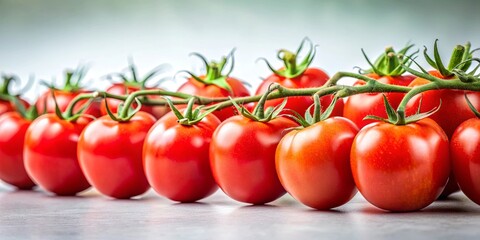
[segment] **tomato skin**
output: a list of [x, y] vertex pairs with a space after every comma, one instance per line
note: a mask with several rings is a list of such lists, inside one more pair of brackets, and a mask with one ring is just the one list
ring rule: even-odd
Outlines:
[[337, 207], [346, 203], [353, 198], [357, 191], [350, 168], [350, 151], [354, 138], [358, 131], [358, 127], [351, 121], [342, 117], [333, 117], [317, 123], [300, 130], [293, 130], [284, 136], [277, 147], [276, 154], [276, 167], [279, 178], [286, 191], [303, 204], [316, 209], [325, 210]]
[[220, 188], [230, 197], [238, 201], [253, 204], [264, 204], [273, 201], [286, 193], [278, 178], [275, 167], [275, 155], [276, 147], [288, 128], [296, 127], [298, 125], [290, 120], [282, 117], [276, 118], [266, 123], [254, 121], [240, 115], [229, 118], [220, 125], [214, 133], [210, 147], [210, 161], [213, 174], [216, 181]]
[[[264, 94], [272, 83], [276, 83], [288, 88], [304, 88], [319, 87], [324, 85], [328, 81], [329, 77], [323, 70], [316, 68], [307, 68], [305, 72], [299, 76], [294, 78], [288, 78], [275, 74], [273, 74], [265, 79], [259, 86], [256, 91], [255, 95]], [[293, 110], [302, 115], [306, 112], [306, 111], [314, 102], [312, 97], [308, 96], [302, 96], [298, 97], [288, 97], [287, 103], [285, 107], [285, 113], [288, 113], [287, 109]], [[342, 99], [338, 99], [331, 116], [342, 116], [343, 108], [344, 104]], [[333, 99], [333, 95], [329, 95], [321, 97], [321, 106], [324, 111], [329, 105]], [[274, 107], [282, 103], [283, 99], [274, 99], [266, 102], [265, 107]]]
[[[364, 120], [362, 119], [368, 115], [372, 115], [384, 118], [387, 118], [383, 96], [384, 95], [386, 96], [391, 106], [396, 109], [406, 93], [385, 92], [387, 93], [368, 93], [349, 96], [345, 103], [343, 111], [343, 116], [351, 120], [360, 128], [362, 128], [368, 124], [375, 122], [374, 120]], [[406, 86], [416, 78], [410, 75], [398, 76], [394, 77], [388, 76], [381, 76], [374, 74], [368, 74], [367, 76], [377, 80], [379, 82], [392, 85]], [[358, 80], [354, 85], [364, 85], [366, 82]]]
[[[129, 85], [128, 86], [123, 83], [115, 83], [106, 90], [106, 92], [118, 95], [130, 94], [137, 91], [141, 90], [140, 87]], [[161, 118], [164, 115], [169, 112], [169, 108], [166, 106], [151, 106], [143, 105], [140, 110], [148, 113], [152, 115], [157, 119]], [[119, 104], [123, 102], [119, 100], [111, 98], [106, 98], [100, 106], [100, 110], [102, 115], [107, 115], [107, 110], [105, 104], [105, 100], [108, 105], [111, 112], [116, 113], [118, 109]], [[161, 96], [149, 96], [150, 99], [161, 99]], [[147, 88], [144, 90], [153, 90], [158, 88]], [[136, 106], [136, 104], [133, 105]]]
[[150, 184], [157, 193], [174, 201], [183, 202], [194, 202], [204, 198], [214, 193], [218, 188], [210, 169], [209, 148], [212, 136], [215, 129], [220, 124], [220, 120], [212, 114], [207, 115], [201, 122], [191, 126], [186, 126], [182, 125], [177, 122], [177, 118], [172, 112], [159, 119], [149, 132], [144, 143], [143, 158], [145, 173]]
[[89, 182], [101, 193], [112, 198], [125, 199], [133, 197], [144, 193], [150, 188], [143, 170], [142, 157], [142, 150], [145, 137], [148, 131], [155, 121], [153, 116], [145, 112], [140, 111], [135, 114], [132, 119], [126, 122], [117, 122], [113, 120], [108, 116], [104, 116], [92, 122], [82, 133], [79, 140], [78, 149], [78, 158], [82, 169]]
[[[180, 92], [199, 96], [217, 98], [221, 98], [230, 96], [235, 97], [243, 97], [251, 95], [247, 89], [240, 80], [231, 77], [227, 77], [226, 81], [229, 85], [233, 93], [230, 93], [224, 89], [212, 84], [208, 85], [198, 81], [193, 78], [189, 78], [186, 83], [182, 84], [177, 91]], [[230, 117], [235, 115], [235, 107], [229, 107], [212, 113], [221, 120], [219, 121], [223, 121]], [[202, 79], [206, 76], [200, 76]]]
[[77, 145], [80, 134], [85, 127], [91, 122], [91, 118], [81, 118], [74, 122], [70, 122], [59, 118], [54, 114], [45, 114], [33, 121], [27, 130], [25, 137], [24, 155], [25, 168], [29, 176], [41, 187], [50, 192], [60, 195], [74, 195], [91, 187], [80, 168], [77, 157]]
[[[47, 91], [38, 98], [35, 104], [37, 108], [37, 111], [41, 114], [45, 112], [48, 113], [55, 113], [55, 99], [60, 110], [63, 112], [66, 110], [70, 102], [77, 96], [84, 93], [89, 93], [89, 91], [83, 90], [73, 92], [60, 90], [53, 90], [55, 97], [54, 101], [51, 91]], [[100, 109], [100, 101], [93, 101], [84, 113], [96, 117], [102, 116]], [[87, 99], [79, 101], [74, 108], [74, 112], [78, 112], [88, 101]]]
[[[16, 111], [16, 107], [14, 103], [10, 101], [0, 100], [0, 115], [1, 115], [8, 112], [12, 112]], [[27, 108], [31, 105], [28, 102], [23, 99], [19, 97], [16, 98], [22, 103], [25, 108]]]
[[352, 171], [357, 188], [368, 201], [377, 207], [385, 210], [399, 212], [419, 210], [431, 204], [439, 195], [447, 182], [450, 171], [449, 150], [448, 138], [441, 128], [432, 120], [427, 118], [414, 123], [401, 126], [397, 126], [387, 123], [379, 122], [368, 125], [359, 131], [352, 146], [351, 157], [351, 163]]
[[25, 134], [32, 121], [22, 118], [21, 115], [16, 112], [6, 112], [0, 116], [0, 179], [5, 182], [18, 188], [27, 190], [32, 188], [36, 185], [30, 178], [25, 170], [23, 153]]
[[452, 137], [450, 143], [450, 150], [454, 173], [459, 186], [462, 191], [471, 200], [480, 205], [480, 119], [476, 118], [472, 118], [464, 122], [457, 128]]

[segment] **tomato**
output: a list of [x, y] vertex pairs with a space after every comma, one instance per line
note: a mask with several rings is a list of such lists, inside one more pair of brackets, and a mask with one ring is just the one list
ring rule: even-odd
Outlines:
[[276, 167], [279, 178], [284, 188], [297, 200], [310, 207], [322, 210], [334, 208], [342, 205], [349, 201], [357, 192], [351, 171], [350, 164], [350, 151], [354, 137], [359, 130], [352, 121], [342, 117], [334, 117], [319, 122], [300, 130], [293, 130], [284, 136], [278, 145], [276, 152]]
[[[319, 87], [325, 84], [329, 77], [324, 71], [317, 68], [307, 68], [304, 73], [297, 77], [293, 78], [284, 77], [275, 73], [268, 77], [261, 83], [256, 91], [256, 95], [264, 93], [272, 83], [276, 83], [288, 88], [304, 88]], [[313, 104], [313, 98], [310, 96], [298, 96], [294, 97], [287, 97], [288, 101], [284, 109], [289, 109], [295, 111], [300, 114], [303, 115], [308, 108]], [[342, 114], [344, 104], [342, 99], [338, 99], [336, 104], [332, 113], [331, 116], [341, 116]], [[321, 97], [321, 104], [324, 109], [329, 106], [333, 98], [333, 95], [329, 95]], [[283, 99], [275, 99], [267, 101], [265, 107], [272, 107], [280, 105]]]
[[[372, 115], [383, 118], [387, 117], [384, 104], [383, 95], [386, 96], [391, 106], [396, 109], [406, 93], [386, 92], [388, 93], [368, 93], [349, 96], [345, 103], [343, 111], [343, 116], [353, 121], [359, 128], [363, 128], [367, 124], [374, 122], [374, 120], [364, 120], [365, 116]], [[407, 86], [415, 77], [410, 75], [398, 76], [380, 76], [376, 74], [367, 74], [368, 77], [375, 79], [379, 82], [386, 84], [394, 85]], [[366, 82], [358, 80], [354, 85], [364, 85]]]
[[419, 210], [431, 204], [439, 195], [447, 182], [450, 171], [449, 150], [448, 138], [438, 124], [427, 118], [416, 122], [398, 126], [389, 123], [379, 122], [368, 125], [359, 131], [353, 142], [351, 153], [351, 166], [354, 179], [357, 187], [364, 197], [375, 206], [385, 210], [398, 212]]
[[[187, 82], [181, 85], [177, 91], [193, 95], [206, 97], [217, 98], [222, 98], [230, 96], [235, 97], [244, 97], [250, 95], [248, 91], [240, 80], [230, 77], [226, 78], [226, 83], [231, 87], [231, 92], [214, 84], [208, 84], [198, 81], [193, 78], [189, 78]], [[234, 107], [230, 107], [214, 112], [214, 115], [218, 117], [222, 121], [230, 117], [235, 115], [235, 111]], [[199, 76], [199, 78], [205, 78], [205, 76]]]
[[480, 119], [476, 118], [472, 118], [461, 124], [455, 131], [451, 139], [450, 148], [451, 158], [453, 165], [454, 174], [460, 188], [468, 198], [480, 205], [480, 128]]
[[160, 119], [159, 119], [149, 132], [144, 143], [143, 156], [145, 173], [149, 182], [153, 189], [161, 195], [166, 197], [174, 201], [185, 202], [194, 202], [210, 195], [218, 189], [210, 169], [209, 148], [213, 133], [216, 128], [220, 123], [219, 119], [212, 114], [208, 115], [199, 122], [193, 125], [183, 125], [178, 123], [178, 119], [172, 111]]
[[33, 121], [27, 130], [25, 137], [24, 154], [25, 167], [28, 174], [39, 186], [50, 192], [60, 195], [74, 195], [91, 187], [80, 168], [77, 157], [77, 145], [80, 134], [85, 127], [91, 122], [91, 118], [80, 118], [75, 121], [69, 121], [61, 119], [54, 114], [45, 114]]
[[14, 102], [10, 100], [12, 97], [18, 99], [21, 104], [26, 108], [28, 108], [30, 104], [19, 96], [15, 95], [12, 95], [9, 90], [10, 85], [14, 81], [19, 81], [18, 77], [14, 75], [3, 75], [2, 78], [3, 81], [0, 84], [0, 115], [1, 115], [7, 112], [13, 112], [17, 110], [17, 108]]
[[210, 158], [213, 175], [217, 183], [224, 192], [230, 197], [238, 201], [253, 204], [262, 204], [270, 202], [285, 194], [285, 191], [278, 178], [275, 168], [275, 152], [278, 144], [288, 128], [296, 127], [298, 125], [287, 118], [279, 117], [272, 120], [266, 123], [251, 120], [243, 116], [238, 115], [225, 120], [216, 130], [213, 135], [210, 147]]
[[17, 112], [7, 112], [0, 116], [0, 140], [0, 179], [3, 181], [20, 189], [30, 189], [34, 187], [35, 183], [30, 178], [25, 170], [23, 154], [25, 134], [32, 121], [25, 119]]
[[[439, 90], [432, 90], [424, 92], [413, 97], [408, 103], [406, 107], [406, 114], [408, 115], [415, 114], [421, 101], [420, 111], [425, 112], [439, 106], [441, 107], [437, 112], [430, 117], [440, 125], [447, 135], [450, 138], [457, 127], [463, 122], [471, 118], [475, 118], [475, 116], [468, 106], [464, 96], [465, 93], [475, 108], [480, 108], [480, 92], [465, 91], [461, 90], [441, 89]], [[414, 87], [429, 83], [429, 81], [421, 78], [416, 78], [409, 86]], [[444, 78], [437, 70], [429, 72], [430, 74], [439, 78]]]
[[[70, 103], [74, 98], [80, 94], [87, 93], [91, 92], [84, 90], [73, 91], [75, 92], [55, 89], [54, 88], [53, 93], [55, 95], [55, 99], [53, 97], [51, 91], [47, 91], [38, 98], [35, 104], [37, 108], [39, 113], [47, 112], [48, 113], [55, 113], [55, 100], [59, 108], [63, 113], [65, 111]], [[99, 117], [103, 115], [100, 111], [100, 101], [95, 101], [90, 104], [90, 106], [85, 110], [84, 114], [91, 115], [95, 117]], [[89, 101], [85, 99], [86, 100], [81, 100], [76, 104], [74, 108], [74, 112], [80, 111], [84, 105]]]
[[[119, 95], [123, 95], [132, 93], [136, 91], [141, 90], [141, 88], [133, 85], [127, 85], [124, 83], [116, 83], [109, 87], [106, 91], [113, 94]], [[143, 105], [140, 110], [148, 113], [152, 115], [157, 119], [161, 118], [164, 115], [169, 111], [168, 107], [164, 106], [151, 106]], [[118, 110], [118, 106], [122, 101], [111, 98], [106, 98], [105, 100], [108, 105], [110, 110], [115, 114]], [[105, 104], [101, 104], [100, 109], [102, 115], [107, 115], [107, 112]], [[150, 96], [147, 98], [154, 99], [161, 99], [161, 96]], [[156, 88], [145, 88], [149, 90], [153, 90]]]
[[143, 170], [142, 157], [142, 149], [144, 141], [148, 131], [154, 125], [155, 119], [151, 114], [140, 111], [133, 116], [129, 121], [119, 122], [112, 120], [108, 115], [97, 119], [85, 128], [79, 139], [78, 148], [78, 158], [82, 169], [89, 182], [101, 193], [109, 197], [123, 199], [130, 198], [144, 193], [150, 188]]

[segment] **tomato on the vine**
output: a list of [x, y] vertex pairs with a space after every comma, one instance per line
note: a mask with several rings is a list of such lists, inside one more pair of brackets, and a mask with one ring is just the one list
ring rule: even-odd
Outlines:
[[[328, 111], [320, 116], [319, 103], [314, 112], [315, 118], [309, 117], [305, 119], [296, 118], [302, 124], [302, 128], [295, 129], [285, 135], [278, 145], [276, 152], [276, 167], [279, 178], [285, 190], [293, 196], [297, 200], [310, 207], [322, 210], [334, 208], [342, 205], [349, 201], [356, 194], [357, 190], [353, 178], [350, 166], [350, 151], [354, 137], [358, 131], [358, 127], [351, 121], [342, 117], [336, 117], [328, 118], [330, 114]], [[314, 121], [307, 121], [311, 119]]]
[[[309, 67], [315, 55], [316, 51], [311, 42], [307, 39], [302, 41], [302, 42], [296, 53], [283, 49], [279, 51], [278, 55], [284, 62], [285, 66], [278, 70], [275, 70], [265, 59], [265, 61], [273, 74], [266, 78], [258, 87], [255, 94], [257, 95], [262, 94], [267, 91], [271, 84], [275, 83], [288, 88], [301, 88], [322, 87], [329, 79], [329, 75], [319, 68]], [[292, 110], [302, 115], [304, 114], [308, 107], [312, 105], [314, 101], [311, 96], [298, 96], [294, 97], [288, 97], [288, 101], [285, 107], [285, 114], [290, 112], [286, 110]], [[304, 60], [299, 64], [297, 64], [297, 57], [304, 45], [308, 41], [310, 49]], [[338, 99], [331, 116], [341, 116], [343, 111], [343, 99]], [[322, 108], [329, 106], [333, 99], [332, 95], [322, 96], [321, 101]], [[266, 107], [273, 107], [281, 104], [282, 99], [273, 99], [266, 102]]]
[[[66, 80], [64, 86], [61, 88], [57, 88], [53, 86], [50, 86], [48, 91], [39, 96], [35, 103], [39, 113], [54, 113], [57, 105], [61, 112], [65, 111], [72, 100], [80, 94], [86, 93], [90, 93], [91, 91], [86, 90], [81, 87], [80, 84], [84, 77], [86, 73], [86, 67], [80, 67], [74, 71], [66, 70]], [[92, 101], [84, 112], [84, 113], [95, 117], [98, 117], [102, 115], [100, 111], [100, 101]], [[88, 100], [82, 100], [77, 104], [75, 106], [74, 111], [77, 112], [81, 110]]]
[[55, 114], [50, 113], [41, 116], [34, 120], [28, 128], [25, 137], [24, 155], [25, 167], [28, 174], [39, 186], [50, 192], [60, 195], [74, 195], [89, 188], [90, 186], [86, 179], [79, 165], [77, 155], [77, 146], [79, 137], [82, 131], [93, 119], [82, 116], [75, 120], [62, 119]]
[[[367, 115], [373, 115], [384, 118], [387, 117], [382, 96], [385, 95], [393, 108], [397, 108], [406, 93], [387, 92], [385, 93], [368, 93], [349, 96], [345, 103], [343, 111], [343, 116], [351, 120], [360, 128], [375, 121], [372, 120], [364, 119]], [[410, 58], [405, 58], [402, 62], [398, 57], [407, 54], [407, 51], [414, 45], [409, 45], [401, 50], [397, 53], [390, 47], [386, 48], [385, 52], [372, 64], [366, 55], [364, 54], [367, 60], [371, 65], [371, 69], [366, 71], [365, 75], [379, 82], [392, 85], [407, 86], [415, 77], [412, 75], [403, 75], [405, 71], [401, 64], [407, 64]], [[357, 86], [366, 84], [363, 80], [357, 80], [354, 85]]]
[[[165, 66], [161, 65], [153, 69], [142, 78], [144, 79], [140, 79], [136, 72], [138, 72], [134, 64], [130, 63], [129, 69], [130, 69], [132, 77], [130, 80], [125, 74], [121, 73], [113, 74], [119, 76], [123, 82], [119, 83], [114, 83], [105, 91], [112, 94], [121, 95], [131, 94], [132, 93], [141, 90], [161, 90], [160, 88], [150, 87], [146, 87], [146, 83], [155, 76], [159, 74], [164, 67]], [[152, 115], [157, 119], [161, 118], [164, 115], [169, 111], [168, 107], [164, 106], [155, 106], [141, 105], [141, 111], [146, 112]], [[119, 106], [123, 101], [111, 98], [107, 98], [104, 100], [106, 104], [100, 104], [100, 110], [103, 115], [107, 115], [107, 111], [106, 106], [108, 104], [109, 109], [113, 112], [117, 112]], [[149, 96], [144, 98], [153, 99], [161, 99], [161, 96]]]
[[101, 193], [107, 196], [121, 199], [130, 198], [144, 193], [150, 188], [144, 173], [142, 161], [142, 151], [144, 140], [149, 130], [155, 122], [155, 118], [151, 114], [141, 111], [136, 113], [127, 120], [121, 121], [114, 120], [108, 115], [99, 118], [86, 127], [80, 136], [78, 143], [78, 158], [81, 167], [88, 181]]
[[[440, 89], [436, 90], [430, 90], [414, 96], [406, 105], [406, 115], [414, 114], [419, 108], [422, 111], [427, 111], [436, 107], [440, 106], [439, 110], [430, 117], [441, 126], [449, 138], [451, 138], [456, 128], [463, 122], [475, 116], [465, 100], [465, 94], [469, 98], [472, 104], [476, 109], [480, 108], [480, 92], [446, 89]], [[466, 72], [470, 66], [471, 62], [466, 62], [462, 64], [463, 60], [472, 59], [472, 54], [469, 43], [464, 46], [459, 45], [455, 47], [452, 57], [455, 61], [450, 61], [449, 66], [445, 68], [439, 56], [432, 60], [425, 51], [425, 56], [428, 61], [436, 70], [432, 70], [428, 72], [430, 75], [441, 79], [448, 80], [456, 76], [453, 71], [455, 68]], [[449, 195], [459, 190], [452, 170], [449, 182], [446, 187], [440, 198], [445, 198]], [[422, 77], [418, 77], [409, 84], [410, 87], [418, 87], [430, 82]], [[435, 42], [434, 48], [435, 56], [438, 56], [437, 42]]]
[[161, 195], [166, 197], [174, 201], [185, 202], [194, 202], [210, 195], [216, 191], [218, 187], [213, 177], [210, 166], [209, 152], [209, 148], [213, 133], [220, 121], [215, 115], [207, 113], [201, 114], [199, 108], [192, 112], [192, 105], [189, 105], [183, 114], [172, 106], [172, 111], [157, 121], [151, 129], [146, 137], [143, 150], [143, 160], [145, 173], [149, 182], [153, 189]]
[[25, 118], [16, 112], [8, 112], [0, 115], [0, 179], [3, 181], [20, 189], [29, 189], [34, 188], [35, 184], [28, 175], [25, 169], [24, 162], [23, 152], [26, 132], [31, 123], [31, 121]]
[[215, 130], [210, 147], [210, 158], [212, 171], [215, 179], [220, 188], [230, 197], [238, 201], [253, 204], [264, 204], [273, 201], [286, 193], [278, 178], [275, 167], [275, 154], [276, 148], [281, 139], [285, 134], [287, 129], [298, 126], [295, 122], [287, 118], [278, 116], [283, 106], [280, 105], [277, 109], [272, 111], [267, 109], [264, 113], [262, 108], [258, 108], [264, 104], [268, 91], [255, 109], [253, 114], [244, 109], [238, 109], [238, 111], [246, 115], [237, 115], [226, 120]]
[[400, 212], [419, 210], [429, 205], [439, 196], [447, 182], [450, 171], [450, 166], [448, 144], [448, 139], [441, 127], [432, 119], [426, 118], [415, 122], [408, 122], [404, 125], [396, 125], [386, 122], [379, 122], [368, 125], [361, 129], [354, 140], [351, 152], [351, 168], [357, 188], [370, 203], [384, 210]]
[[[180, 92], [199, 96], [217, 98], [224, 98], [229, 96], [234, 97], [240, 97], [249, 96], [250, 94], [248, 90], [240, 80], [229, 76], [233, 69], [234, 55], [233, 57], [233, 51], [226, 57], [224, 57], [218, 62], [213, 61], [209, 63], [202, 55], [194, 53], [194, 55], [199, 57], [205, 65], [206, 69], [205, 75], [197, 76], [187, 71], [184, 72], [189, 73], [191, 77], [187, 79], [187, 81], [179, 87], [178, 92]], [[235, 115], [234, 108], [233, 107], [213, 112], [221, 121]], [[231, 63], [231, 67], [227, 73], [222, 73], [230, 58]]]

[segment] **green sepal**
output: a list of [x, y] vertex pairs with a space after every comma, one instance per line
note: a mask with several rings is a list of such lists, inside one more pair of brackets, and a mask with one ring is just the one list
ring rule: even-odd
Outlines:
[[388, 100], [385, 94], [382, 94], [383, 96], [384, 103], [386, 112], [387, 114], [387, 119], [372, 115], [368, 115], [362, 119], [365, 120], [377, 120], [394, 124], [397, 124], [399, 119], [399, 115], [391, 105]]
[[[304, 38], [301, 43], [296, 52], [294, 53], [286, 49], [282, 49], [277, 52], [277, 58], [283, 61], [284, 65], [284, 68], [280, 70], [275, 70], [268, 61], [268, 60], [264, 58], [260, 58], [256, 61], [263, 60], [267, 66], [274, 74], [288, 78], [295, 78], [303, 74], [309, 67], [313, 61], [316, 54], [316, 48], [310, 40], [309, 38]], [[297, 63], [297, 58], [300, 53], [303, 49], [306, 43], [308, 43], [309, 49], [304, 59], [299, 63]]]
[[399, 76], [405, 73], [405, 69], [402, 65], [406, 65], [410, 66], [412, 63], [411, 59], [419, 52], [417, 51], [407, 56], [408, 51], [415, 45], [412, 44], [407, 44], [407, 46], [402, 49], [397, 53], [392, 47], [387, 47], [384, 53], [378, 57], [373, 64], [363, 49], [361, 49], [363, 55], [371, 68], [363, 71], [360, 69], [361, 74], [374, 73], [380, 76], [393, 76], [391, 77]]
[[480, 112], [478, 112], [478, 111], [473, 105], [467, 96], [467, 95], [465, 92], [464, 95], [466, 101], [468, 105], [468, 106], [477, 118], [480, 118]]
[[433, 53], [434, 54], [433, 59], [428, 55], [426, 46], [424, 49], [424, 56], [429, 65], [438, 70], [443, 77], [451, 77], [455, 74], [455, 70], [460, 71], [466, 72], [471, 65], [473, 53], [478, 49], [471, 50], [471, 45], [468, 41], [465, 45], [456, 45], [452, 53], [448, 66], [446, 68], [443, 62], [439, 53], [438, 46], [438, 39], [436, 39], [434, 44], [434, 48]]
[[[284, 114], [288, 117], [294, 120], [301, 125], [300, 127], [296, 127], [296, 129], [298, 129], [305, 128], [314, 124], [325, 120], [329, 118], [335, 106], [338, 99], [338, 97], [334, 97], [333, 99], [327, 108], [322, 113], [320, 98], [318, 94], [314, 94], [313, 96], [314, 100], [314, 103], [306, 110], [305, 115], [303, 118], [298, 112], [291, 110], [291, 112], [295, 115], [288, 114]], [[314, 108], [313, 115], [310, 112], [310, 111], [312, 107]]]
[[197, 99], [193, 97], [189, 99], [185, 113], [183, 114], [177, 109], [173, 103], [169, 98], [165, 98], [166, 101], [169, 106], [174, 114], [177, 118], [179, 124], [187, 126], [191, 126], [196, 124], [203, 120], [206, 116], [217, 110], [217, 108], [213, 108], [206, 111], [202, 111], [204, 107], [203, 105], [198, 107], [194, 109], [193, 107]]
[[[235, 61], [234, 56], [235, 48], [226, 56], [222, 57], [219, 62], [213, 61], [208, 61], [204, 56], [200, 54], [195, 52], [190, 54], [190, 56], [195, 56], [201, 59], [206, 69], [205, 77], [203, 79], [189, 71], [183, 70], [178, 72], [183, 72], [188, 74], [194, 79], [206, 85], [214, 85], [229, 92], [231, 94], [233, 94], [232, 87], [228, 84], [227, 80], [229, 76], [233, 70]], [[230, 67], [226, 73], [223, 73], [228, 62], [230, 63]]]
[[[146, 83], [151, 79], [164, 71], [164, 70], [170, 66], [167, 64], [161, 64], [155, 67], [142, 77], [138, 76], [138, 71], [136, 66], [134, 63], [133, 58], [130, 57], [128, 60], [128, 69], [131, 76], [129, 77], [124, 73], [113, 73], [106, 76], [107, 79], [114, 81], [113, 78], [116, 77], [120, 79], [122, 83], [123, 83], [127, 86], [137, 87], [141, 89], [146, 89]], [[157, 85], [165, 79], [161, 79], [163, 80], [158, 81], [155, 85]]]
[[[229, 98], [233, 105], [237, 110], [239, 114], [254, 121], [263, 122], [268, 122], [280, 116], [280, 114], [285, 108], [287, 101], [286, 97], [281, 104], [274, 107], [269, 107], [265, 110], [264, 106], [266, 99], [271, 90], [269, 90], [263, 94], [262, 97], [253, 111], [253, 113], [251, 112], [243, 106], [240, 106], [234, 99], [229, 96]], [[263, 103], [261, 102], [263, 98]]]

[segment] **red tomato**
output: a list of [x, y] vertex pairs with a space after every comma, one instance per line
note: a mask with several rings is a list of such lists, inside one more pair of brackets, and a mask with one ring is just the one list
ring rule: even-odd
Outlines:
[[398, 126], [383, 122], [379, 122], [368, 125], [361, 129], [354, 140], [351, 152], [351, 163], [352, 171], [357, 188], [368, 201], [381, 209], [398, 212], [419, 210], [431, 204], [439, 195], [447, 182], [450, 171], [450, 166], [448, 144], [448, 138], [440, 127], [432, 120], [428, 118], [414, 123]]
[[220, 125], [214, 133], [210, 148], [210, 158], [213, 175], [217, 183], [226, 194], [237, 201], [254, 204], [262, 204], [270, 202], [282, 196], [285, 192], [278, 178], [275, 168], [275, 154], [276, 148], [279, 142], [284, 135], [286, 129], [298, 126], [292, 121], [282, 117], [276, 118], [266, 123], [254, 121], [240, 115], [229, 118]]
[[[13, 102], [9, 101], [1, 100], [0, 98], [0, 115], [1, 115], [8, 112], [15, 112], [17, 108]], [[27, 108], [31, 105], [28, 102], [23, 99], [22, 100], [19, 96], [18, 98], [21, 103], [22, 103], [25, 108]]]
[[30, 189], [36, 185], [30, 178], [25, 170], [23, 154], [25, 134], [31, 122], [21, 117], [21, 115], [16, 112], [8, 112], [0, 116], [0, 142], [0, 179], [9, 184], [21, 189]]
[[[47, 91], [38, 98], [35, 104], [40, 114], [46, 111], [48, 113], [55, 113], [55, 100], [57, 102], [59, 109], [63, 112], [66, 110], [70, 102], [78, 95], [84, 93], [89, 93], [89, 91], [83, 90], [73, 92], [61, 90], [54, 90], [55, 99], [54, 101], [51, 91]], [[100, 101], [94, 101], [88, 108], [84, 113], [96, 117], [102, 116], [100, 109]], [[74, 108], [74, 112], [78, 112], [88, 100], [85, 99], [80, 101], [76, 104]]]
[[451, 158], [456, 179], [460, 188], [469, 199], [480, 205], [480, 119], [476, 118], [472, 118], [464, 122], [455, 130], [450, 143]]
[[[288, 88], [307, 88], [323, 86], [329, 78], [329, 77], [324, 71], [317, 68], [307, 68], [304, 73], [294, 78], [287, 78], [274, 73], [263, 81], [259, 86], [255, 94], [257, 95], [265, 93], [273, 82]], [[300, 96], [298, 97], [289, 97], [285, 109], [293, 110], [302, 115], [314, 102], [312, 96]], [[338, 99], [331, 116], [341, 116], [342, 114], [344, 104], [342, 99]], [[333, 99], [333, 95], [329, 95], [321, 97], [321, 105], [323, 110], [327, 108]], [[265, 107], [274, 107], [282, 103], [283, 99], [274, 99], [266, 102]]]
[[[221, 98], [230, 96], [235, 97], [240, 97], [249, 96], [249, 92], [241, 82], [241, 81], [234, 78], [228, 77], [226, 80], [232, 91], [231, 93], [224, 89], [216, 85], [212, 84], [205, 84], [192, 78], [189, 78], [188, 81], [179, 87], [178, 92], [181, 92], [193, 95], [215, 98]], [[231, 107], [216, 111], [213, 114], [216, 116], [222, 121], [230, 117], [235, 115], [235, 107]], [[200, 76], [200, 78], [204, 78], [206, 76]]]
[[[141, 89], [140, 87], [132, 86], [127, 86], [123, 83], [116, 83], [109, 87], [106, 91], [113, 94], [119, 95], [123, 95], [132, 93]], [[170, 109], [166, 106], [150, 106], [144, 105], [141, 107], [141, 111], [149, 113], [158, 119], [165, 115]], [[108, 98], [104, 101], [106, 101], [108, 105], [110, 110], [115, 114], [118, 110], [118, 106], [122, 101], [110, 98]], [[105, 104], [101, 104], [100, 108], [102, 115], [107, 115], [107, 112]], [[161, 96], [149, 96], [150, 99], [161, 98]], [[146, 88], [149, 90], [152, 90], [156, 88]], [[137, 104], [133, 104], [134, 108]]]
[[153, 189], [161, 195], [166, 197], [174, 201], [185, 202], [194, 202], [210, 195], [216, 191], [218, 187], [214, 179], [210, 168], [209, 151], [210, 142], [214, 131], [221, 122], [213, 114], [209, 114], [198, 123], [190, 126], [179, 124], [177, 117], [171, 112], [159, 120], [150, 131], [147, 136], [145, 142], [143, 152], [144, 169], [148, 180]]
[[[383, 96], [384, 94], [386, 96], [391, 106], [396, 109], [406, 93], [400, 93], [388, 92], [386, 93], [368, 93], [349, 96], [345, 103], [343, 111], [343, 116], [353, 121], [359, 128], [363, 128], [367, 124], [374, 122], [374, 120], [362, 120], [368, 115], [372, 115], [384, 118], [387, 118], [387, 114], [385, 108]], [[406, 86], [416, 77], [409, 75], [392, 77], [390, 76], [380, 76], [376, 74], [368, 74], [367, 76], [385, 84]], [[365, 81], [357, 81], [354, 85], [364, 85]]]
[[285, 190], [293, 196], [297, 200], [310, 207], [322, 210], [326, 210], [340, 206], [348, 202], [355, 195], [357, 191], [350, 168], [350, 151], [353, 140], [358, 130], [354, 123], [345, 118], [339, 117], [333, 117], [299, 130], [293, 130], [283, 137], [278, 146], [276, 152], [276, 167], [279, 178]]
[[89, 188], [90, 186], [80, 168], [77, 157], [77, 145], [80, 134], [85, 127], [91, 122], [91, 118], [80, 118], [74, 122], [61, 119], [54, 114], [47, 114], [39, 117], [32, 122], [26, 133], [25, 138], [24, 155], [25, 167], [28, 174], [39, 186], [50, 192], [60, 195], [73, 195]]
[[145, 138], [149, 129], [153, 126], [155, 119], [152, 115], [140, 111], [128, 121], [124, 122], [118, 122], [113, 120], [108, 116], [104, 116], [94, 121], [88, 126], [84, 130], [80, 137], [78, 147], [78, 159], [88, 181], [101, 193], [109, 197], [123, 199], [130, 198], [144, 193], [150, 188], [143, 170], [142, 157], [142, 149]]

